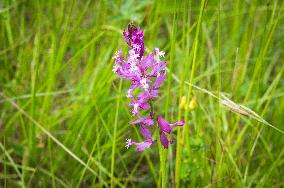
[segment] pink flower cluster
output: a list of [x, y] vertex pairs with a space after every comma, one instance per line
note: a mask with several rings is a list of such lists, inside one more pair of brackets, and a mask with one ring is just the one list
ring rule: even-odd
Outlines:
[[[137, 151], [142, 151], [151, 146], [155, 141], [152, 136], [150, 130], [154, 127], [154, 120], [157, 119], [160, 135], [160, 141], [164, 148], [168, 148], [168, 145], [173, 143], [173, 140], [169, 139], [168, 136], [172, 131], [172, 127], [177, 126], [183, 126], [185, 121], [178, 122], [171, 124], [167, 122], [164, 118], [160, 116], [154, 117], [155, 115], [153, 107], [153, 100], [158, 97], [158, 91], [161, 85], [164, 81], [166, 77], [166, 63], [160, 59], [164, 57], [165, 53], [157, 48], [155, 48], [155, 53], [150, 53], [149, 55], [143, 56], [145, 50], [144, 43], [144, 34], [142, 30], [130, 24], [123, 34], [126, 42], [130, 48], [126, 60], [122, 56], [122, 50], [117, 51], [114, 57], [115, 63], [113, 70], [119, 77], [130, 80], [131, 84], [126, 96], [131, 99], [131, 102], [126, 105], [133, 107], [130, 111], [131, 115], [137, 119], [129, 123], [131, 124], [138, 125], [142, 136], [145, 140], [142, 142], [135, 142], [130, 139], [127, 139], [127, 148], [132, 145], [136, 146]], [[135, 91], [137, 91], [135, 95]]]

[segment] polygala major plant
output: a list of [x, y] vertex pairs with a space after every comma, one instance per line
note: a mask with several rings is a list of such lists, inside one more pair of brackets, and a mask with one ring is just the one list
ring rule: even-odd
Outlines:
[[[138, 125], [142, 136], [145, 140], [142, 142], [137, 142], [127, 139], [126, 148], [132, 145], [136, 146], [137, 151], [143, 151], [151, 146], [155, 141], [151, 133], [155, 128], [159, 128], [160, 141], [164, 148], [168, 148], [169, 144], [173, 144], [173, 140], [168, 138], [174, 126], [182, 126], [186, 123], [182, 121], [170, 124], [161, 116], [154, 112], [153, 103], [154, 99], [159, 97], [158, 92], [161, 85], [164, 81], [166, 77], [166, 63], [159, 58], [164, 58], [165, 53], [157, 48], [155, 48], [155, 52], [144, 56], [145, 49], [144, 44], [144, 34], [142, 30], [130, 23], [127, 28], [123, 33], [126, 42], [130, 49], [126, 58], [122, 58], [122, 50], [117, 51], [114, 57], [115, 63], [113, 70], [119, 77], [130, 80], [131, 84], [126, 96], [132, 101], [126, 105], [133, 107], [130, 111], [132, 117], [136, 117], [136, 120], [129, 123], [133, 125]], [[155, 119], [157, 122], [158, 126], [155, 126]]]

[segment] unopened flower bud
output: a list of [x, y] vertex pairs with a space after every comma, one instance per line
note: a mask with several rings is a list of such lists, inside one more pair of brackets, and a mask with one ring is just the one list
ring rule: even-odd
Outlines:
[[181, 100], [180, 101], [179, 108], [183, 109], [184, 107], [185, 109], [186, 103], [186, 96], [182, 96]]
[[193, 95], [193, 97], [190, 102], [188, 106], [190, 110], [194, 110], [197, 106], [197, 102], [195, 97]]

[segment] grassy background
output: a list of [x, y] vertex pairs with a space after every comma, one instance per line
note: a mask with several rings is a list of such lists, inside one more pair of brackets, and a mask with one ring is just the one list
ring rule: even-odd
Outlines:
[[[0, 187], [284, 187], [284, 134], [260, 122], [264, 119], [275, 127], [284, 130], [284, 60], [284, 4], [279, 0], [193, 1], [99, 1], [53, 0], [47, 1], [1, 0], [0, 5], [0, 163]], [[161, 98], [156, 101], [155, 108], [171, 121], [185, 119], [187, 126], [175, 130], [174, 135], [175, 143], [166, 151], [156, 144], [148, 150], [142, 153], [136, 152], [134, 148], [125, 150], [125, 138], [139, 139], [138, 130], [127, 124], [130, 120], [129, 108], [124, 105], [129, 101], [125, 96], [129, 82], [120, 80], [112, 71], [114, 50], [122, 49], [125, 53], [127, 48], [121, 33], [131, 19], [145, 31], [145, 43], [149, 53], [156, 46], [166, 52], [169, 73], [167, 79], [160, 92]], [[245, 112], [219, 103], [223, 95], [235, 102], [251, 109], [262, 117], [254, 119], [252, 115], [240, 115]], [[199, 106], [192, 111], [178, 106], [183, 95], [189, 101], [195, 96]], [[192, 86], [188, 83], [207, 89], [210, 93]]]

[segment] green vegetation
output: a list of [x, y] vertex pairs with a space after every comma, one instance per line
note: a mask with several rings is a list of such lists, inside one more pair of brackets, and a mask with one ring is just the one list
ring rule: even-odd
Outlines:
[[[136, 1], [132, 0], [110, 1], [51, 0], [47, 1], [26, 0], [1, 0], [0, 6], [0, 187], [284, 187], [284, 50], [284, 1], [258, 0], [218, 1], [214, 0], [190, 1]], [[129, 83], [118, 78], [112, 71], [114, 51], [120, 49], [124, 51], [128, 49], [121, 32], [131, 20], [145, 30], [145, 42], [148, 53], [157, 47], [166, 52], [168, 67], [167, 79], [160, 92], [161, 98], [156, 101], [160, 114], [171, 120], [186, 120], [186, 126], [175, 129], [174, 143], [167, 151], [158, 144], [143, 152], [136, 152], [133, 147], [126, 149], [124, 141], [128, 138], [141, 139], [135, 126], [127, 124], [130, 120], [129, 107], [125, 106], [128, 100], [125, 96]], [[195, 109], [193, 98], [198, 102]]]

